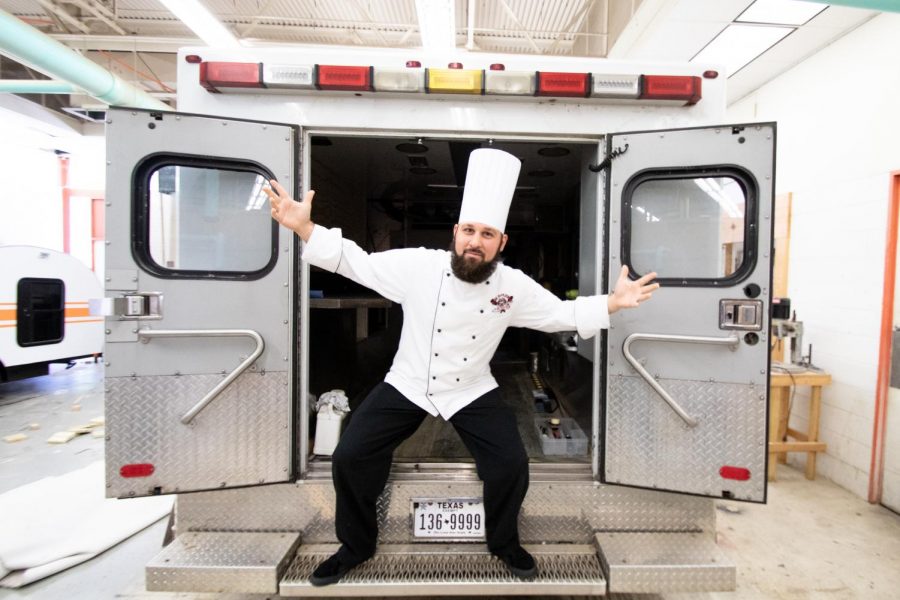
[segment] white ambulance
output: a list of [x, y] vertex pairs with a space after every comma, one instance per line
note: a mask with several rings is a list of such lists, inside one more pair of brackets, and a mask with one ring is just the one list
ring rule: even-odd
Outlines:
[[[108, 111], [106, 296], [116, 308], [106, 321], [107, 494], [113, 498], [177, 493], [173, 539], [146, 568], [148, 590], [253, 592], [286, 596], [567, 595], [735, 589], [736, 568], [716, 547], [715, 500], [765, 502], [775, 123], [724, 124], [726, 78], [704, 66], [633, 64], [591, 59], [470, 54], [437, 58], [406, 50], [376, 51], [297, 47], [230, 50], [195, 48], [179, 52], [178, 109], [171, 113], [119, 108]], [[313, 568], [336, 549], [330, 456], [314, 454], [316, 397], [340, 388], [353, 410], [389, 368], [403, 320], [400, 307], [343, 278], [303, 264], [299, 239], [271, 219], [262, 186], [273, 177], [298, 196], [317, 190], [313, 218], [370, 251], [407, 247], [447, 248], [458, 213], [469, 152], [480, 147], [501, 148], [522, 159], [523, 166], [507, 225], [506, 261], [563, 298], [604, 292], [624, 264], [636, 275], [657, 271], [662, 285], [651, 303], [613, 315], [611, 329], [594, 338], [509, 329], [491, 364], [503, 398], [515, 412], [530, 461], [530, 487], [520, 515], [521, 541], [535, 556], [540, 574], [528, 583], [515, 578], [485, 548], [480, 485], [472, 459], [448, 423], [430, 418], [396, 452], [389, 482], [378, 502], [378, 554], [333, 586], [315, 589], [306, 581]]]
[[67, 363], [75, 359], [101, 355], [104, 346], [103, 318], [90, 314], [89, 301], [103, 295], [102, 285], [91, 269], [71, 255], [46, 248], [31, 246], [11, 245], [0, 247], [0, 263], [2, 270], [0, 277], [0, 382], [8, 381], [47, 374], [51, 363]]

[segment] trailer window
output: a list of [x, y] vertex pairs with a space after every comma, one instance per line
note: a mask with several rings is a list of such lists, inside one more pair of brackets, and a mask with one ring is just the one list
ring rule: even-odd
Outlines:
[[24, 278], [18, 281], [17, 288], [16, 328], [18, 345], [24, 347], [54, 344], [62, 341], [64, 337], [65, 309], [65, 289], [64, 282], [58, 279]]
[[256, 165], [235, 164], [206, 159], [181, 157], [156, 158], [138, 168], [136, 196], [139, 202], [135, 232], [136, 257], [146, 269], [162, 276], [185, 277], [254, 279], [268, 272], [275, 262], [277, 226], [271, 218], [266, 194], [263, 190], [271, 176]]
[[716, 285], [720, 282], [739, 280], [751, 270], [755, 261], [755, 194], [749, 177], [735, 169], [724, 168], [701, 173], [643, 172], [628, 183], [623, 196], [623, 259], [637, 275], [655, 271], [660, 280], [687, 285]]

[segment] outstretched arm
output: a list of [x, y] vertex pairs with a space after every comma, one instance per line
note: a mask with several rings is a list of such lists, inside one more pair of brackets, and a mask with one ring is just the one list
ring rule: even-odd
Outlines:
[[282, 225], [292, 230], [299, 235], [304, 242], [308, 242], [315, 225], [311, 219], [311, 210], [315, 190], [309, 190], [305, 195], [303, 202], [296, 202], [282, 185], [275, 180], [270, 180], [270, 185], [272, 189], [264, 187], [264, 190], [269, 197], [272, 217]]
[[613, 290], [608, 296], [607, 301], [610, 315], [622, 308], [635, 308], [641, 303], [651, 298], [653, 292], [660, 287], [658, 283], [650, 283], [658, 276], [655, 272], [647, 274], [636, 280], [630, 280], [628, 267], [623, 265], [618, 279]]

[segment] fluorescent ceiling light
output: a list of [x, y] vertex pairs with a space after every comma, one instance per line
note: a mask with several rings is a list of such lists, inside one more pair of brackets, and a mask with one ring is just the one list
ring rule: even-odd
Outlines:
[[828, 7], [828, 4], [798, 0], [757, 0], [734, 21], [798, 26], [804, 24]]
[[754, 25], [746, 25], [732, 24], [727, 27], [692, 59], [692, 62], [716, 63], [723, 65], [729, 77], [736, 73], [747, 64], [765, 52], [793, 31], [793, 27]]
[[208, 45], [214, 47], [227, 47], [236, 48], [240, 47], [238, 40], [197, 0], [159, 0], [165, 7], [183, 22], [200, 38]]
[[456, 45], [455, 16], [455, 0], [415, 0], [416, 8], [422, 45], [426, 50], [435, 51], [452, 50]]

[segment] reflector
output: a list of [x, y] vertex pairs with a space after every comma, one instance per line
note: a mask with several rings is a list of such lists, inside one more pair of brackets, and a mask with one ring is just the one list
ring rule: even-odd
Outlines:
[[721, 478], [742, 481], [747, 481], [752, 477], [749, 469], [731, 466], [722, 466], [719, 471]]
[[138, 463], [136, 464], [131, 464], [125, 465], [120, 468], [120, 475], [124, 478], [146, 477], [153, 474], [155, 468], [153, 464], [147, 463]]

